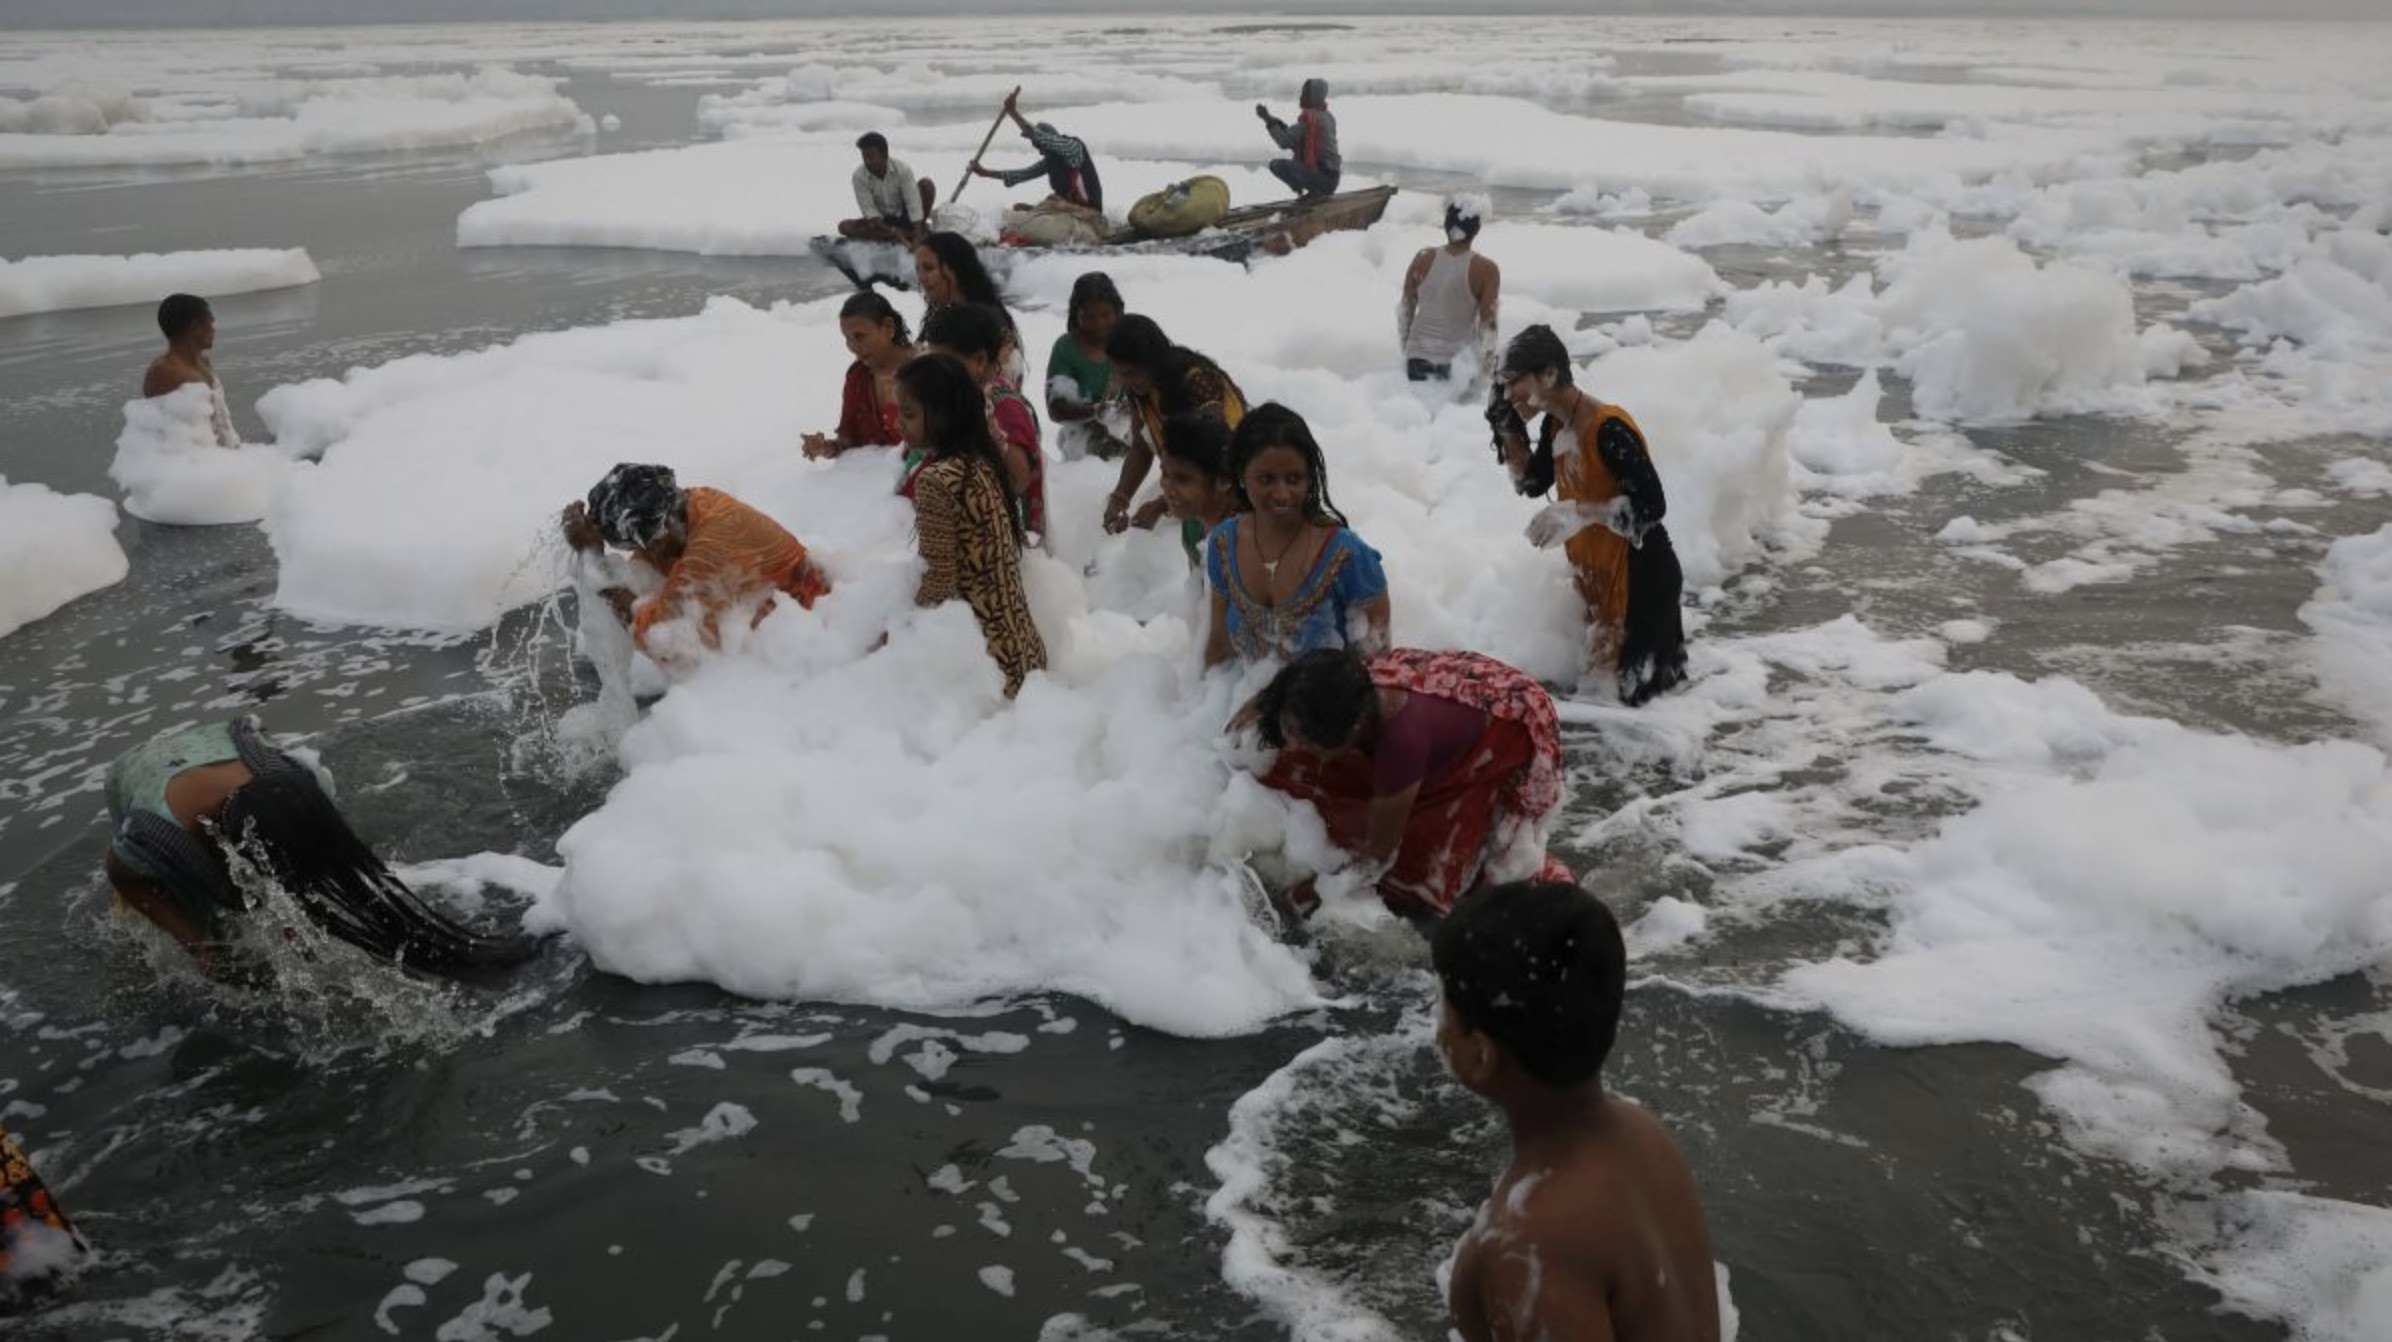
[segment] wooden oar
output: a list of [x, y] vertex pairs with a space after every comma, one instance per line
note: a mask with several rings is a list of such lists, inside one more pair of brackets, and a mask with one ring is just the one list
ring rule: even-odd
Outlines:
[[[952, 203], [975, 176], [973, 170], [978, 167], [997, 130], [1006, 119], [1007, 111], [1001, 107], [981, 145], [971, 159], [958, 185], [948, 198]], [[1011, 104], [1022, 89], [1017, 85], [1007, 99], [1007, 105]]]

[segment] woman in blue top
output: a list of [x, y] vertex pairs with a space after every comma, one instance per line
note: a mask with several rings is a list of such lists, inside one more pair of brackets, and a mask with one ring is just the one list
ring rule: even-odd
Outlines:
[[1269, 403], [1252, 409], [1239, 424], [1231, 444], [1232, 475], [1241, 497], [1242, 510], [1221, 523], [1207, 539], [1204, 563], [1212, 595], [1212, 621], [1204, 659], [1208, 668], [1234, 658], [1287, 660], [1316, 648], [1351, 648], [1367, 658], [1389, 647], [1390, 605], [1379, 553], [1354, 534], [1328, 498], [1324, 454], [1302, 417], [1281, 404]]

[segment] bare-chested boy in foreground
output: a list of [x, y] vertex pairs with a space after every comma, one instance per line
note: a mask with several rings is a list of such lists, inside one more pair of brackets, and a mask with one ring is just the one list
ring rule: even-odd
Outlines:
[[215, 339], [215, 321], [209, 304], [201, 297], [178, 293], [165, 298], [158, 309], [157, 320], [169, 347], [146, 368], [142, 389], [144, 399], [165, 396], [195, 382], [211, 388], [211, 421], [218, 446], [237, 447], [241, 444], [234, 430], [222, 387], [214, 372], [209, 352]]
[[1624, 993], [1625, 955], [1619, 926], [1601, 902], [1573, 885], [1520, 883], [1487, 889], [1459, 904], [1434, 935], [1434, 961], [1444, 1000], [1436, 1041], [1456, 1079], [1503, 1110], [1510, 1132], [1513, 1158], [1456, 1251], [1447, 1300], [1465, 1342], [1717, 1342], [1720, 1322], [1710, 1243], [1695, 1183], [1681, 1153], [1658, 1121], [1634, 1104], [1605, 1095], [1598, 1073], [1613, 1044]]

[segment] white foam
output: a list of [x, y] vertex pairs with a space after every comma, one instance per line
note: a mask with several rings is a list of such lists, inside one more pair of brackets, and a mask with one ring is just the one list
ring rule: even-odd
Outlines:
[[57, 493], [44, 485], [28, 482], [12, 483], [0, 476], [0, 638], [58, 610], [71, 601], [122, 580], [129, 570], [128, 559], [115, 537], [118, 510], [110, 500], [91, 495]]
[[209, 525], [250, 522], [263, 518], [295, 465], [291, 457], [271, 446], [252, 444], [227, 449], [216, 442], [213, 414], [215, 391], [203, 384], [189, 384], [163, 396], [126, 402], [125, 423], [109, 473], [126, 492], [124, 510], [147, 521], [180, 525]]
[[2369, 725], [2377, 741], [2392, 749], [2392, 606], [2392, 523], [2372, 533], [2335, 541], [2318, 571], [2323, 583], [2315, 597], [2301, 608], [2299, 617], [2317, 633], [2315, 656], [2320, 683], [2329, 695]]
[[321, 276], [305, 249], [226, 249], [123, 256], [99, 255], [30, 256], [14, 261], [0, 259], [0, 317], [58, 310], [156, 302], [171, 292], [189, 292], [211, 297], [315, 283]]
[[275, 162], [328, 154], [404, 151], [482, 143], [529, 131], [567, 129], [587, 124], [578, 107], [556, 91], [557, 80], [493, 67], [468, 72], [273, 82], [242, 88], [231, 105], [223, 101], [163, 105], [152, 99], [147, 117], [112, 121], [93, 134], [0, 131], [0, 166], [83, 166], [187, 163], [233, 165]]

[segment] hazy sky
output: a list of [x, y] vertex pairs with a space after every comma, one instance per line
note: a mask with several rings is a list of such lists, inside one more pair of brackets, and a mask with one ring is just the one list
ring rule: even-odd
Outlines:
[[[1256, 13], [1255, 0], [1177, 0], [1165, 5], [1140, 5], [1131, 0], [718, 0], [678, 0], [668, 5], [652, 0], [0, 0], [0, 27], [148, 27], [340, 22], [388, 22], [472, 19], [658, 19], [831, 17], [864, 14], [1004, 13], [1009, 12], [1133, 14]], [[1899, 14], [1995, 18], [2064, 16], [2105, 17], [2392, 19], [2392, 0], [1676, 0], [1320, 0], [1294, 0], [1267, 8], [1274, 15], [1415, 12], [1444, 13], [1524, 12], [1567, 13], [1882, 15]]]

